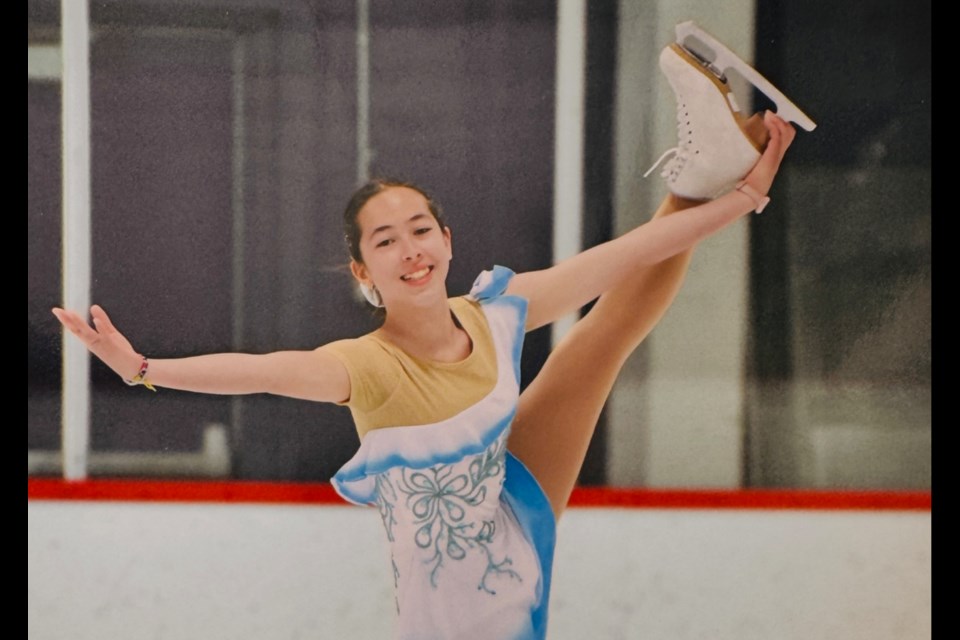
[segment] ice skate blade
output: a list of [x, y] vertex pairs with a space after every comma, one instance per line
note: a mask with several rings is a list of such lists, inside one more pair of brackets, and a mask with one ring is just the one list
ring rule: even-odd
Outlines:
[[[722, 78], [725, 69], [734, 68], [748, 81], [769, 98], [776, 106], [776, 114], [784, 120], [795, 123], [806, 131], [811, 131], [816, 127], [816, 123], [804, 113], [778, 89], [758, 72], [715, 38], [700, 28], [692, 21], [685, 21], [676, 26], [676, 41], [685, 50], [701, 62], [715, 74]], [[714, 50], [715, 58], [707, 61], [702, 54], [688, 47], [684, 41], [693, 36]]]

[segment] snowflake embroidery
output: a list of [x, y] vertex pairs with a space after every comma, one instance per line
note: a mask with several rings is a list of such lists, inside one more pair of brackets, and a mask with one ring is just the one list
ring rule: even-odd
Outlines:
[[385, 474], [381, 474], [376, 477], [376, 503], [388, 537], [388, 541], [394, 542], [393, 525], [397, 523], [393, 513], [393, 506], [396, 502], [396, 495], [392, 486]]
[[496, 533], [495, 520], [468, 521], [471, 509], [480, 506], [486, 497], [490, 478], [503, 484], [505, 445], [505, 434], [470, 462], [466, 473], [455, 474], [457, 464], [443, 464], [421, 470], [402, 469], [395, 488], [385, 474], [378, 475], [378, 504], [389, 539], [393, 542], [393, 509], [399, 494], [406, 496], [406, 505], [414, 516], [416, 529], [414, 540], [418, 548], [434, 552], [425, 562], [434, 564], [429, 577], [431, 585], [437, 589], [437, 577], [446, 560], [458, 561], [464, 559], [470, 549], [477, 549], [486, 556], [487, 567], [476, 588], [494, 596], [496, 592], [486, 584], [490, 575], [505, 575], [522, 582], [522, 578], [510, 568], [512, 561], [508, 556], [497, 562], [490, 547]]

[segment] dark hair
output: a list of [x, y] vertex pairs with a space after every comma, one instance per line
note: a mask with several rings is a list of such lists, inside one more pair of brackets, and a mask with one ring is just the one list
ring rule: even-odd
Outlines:
[[373, 178], [354, 192], [344, 212], [343, 219], [343, 228], [346, 245], [351, 257], [359, 263], [363, 262], [359, 244], [361, 233], [360, 225], [357, 220], [360, 211], [372, 197], [390, 188], [397, 187], [403, 187], [411, 189], [419, 193], [425, 198], [430, 212], [443, 231], [447, 228], [440, 207], [424, 189], [410, 182], [389, 178]]

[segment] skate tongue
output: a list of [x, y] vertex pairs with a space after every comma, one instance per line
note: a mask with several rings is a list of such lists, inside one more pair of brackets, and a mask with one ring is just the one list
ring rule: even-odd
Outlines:
[[661, 155], [659, 159], [643, 174], [643, 178], [645, 178], [659, 166], [668, 155], [678, 153], [680, 147], [675, 147], [670, 149], [669, 149]]

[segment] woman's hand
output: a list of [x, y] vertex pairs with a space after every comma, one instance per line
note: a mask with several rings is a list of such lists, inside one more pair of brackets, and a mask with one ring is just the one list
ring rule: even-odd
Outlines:
[[129, 341], [116, 329], [103, 309], [97, 305], [93, 305], [90, 311], [93, 323], [92, 327], [78, 314], [69, 310], [54, 307], [52, 311], [65, 328], [78, 337], [90, 351], [123, 379], [130, 380], [139, 373], [142, 356], [135, 351]]
[[787, 149], [793, 142], [796, 132], [793, 126], [768, 110], [764, 115], [764, 124], [768, 131], [770, 136], [763, 154], [757, 163], [745, 178], [746, 182], [760, 193], [766, 195], [771, 187]]
[[[218, 353], [170, 359], [150, 359], [149, 373], [143, 382], [159, 387], [202, 393], [229, 395], [268, 393], [313, 401], [340, 402], [350, 397], [351, 389], [349, 373], [345, 365], [328, 349], [322, 347], [309, 351], [280, 351], [263, 354], [233, 353]], [[89, 350], [124, 380], [129, 381], [138, 375], [143, 358], [114, 326], [102, 308], [95, 305], [91, 307], [92, 327], [77, 313], [57, 307], [52, 310], [63, 326], [80, 339]]]

